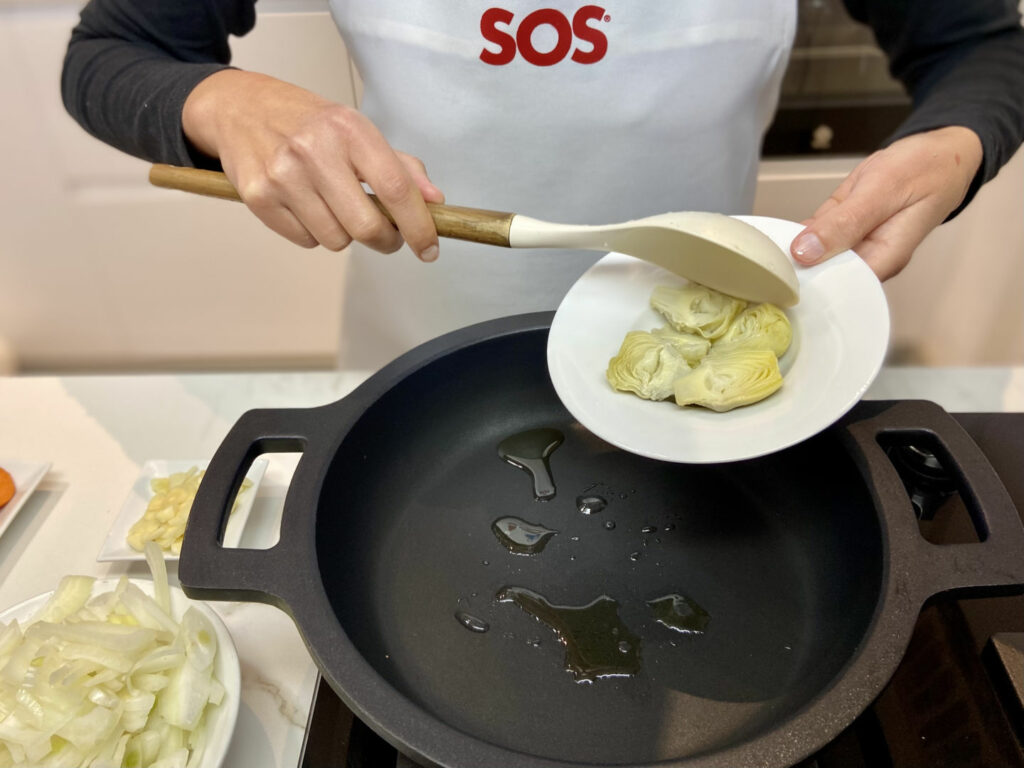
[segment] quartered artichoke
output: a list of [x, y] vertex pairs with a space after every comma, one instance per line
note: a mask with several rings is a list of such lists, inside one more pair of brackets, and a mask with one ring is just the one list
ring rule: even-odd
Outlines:
[[743, 347], [766, 349], [770, 350], [778, 357], [782, 357], [791, 344], [792, 336], [792, 328], [785, 314], [775, 305], [768, 303], [762, 303], [747, 308], [739, 314], [728, 329], [715, 343], [716, 350], [729, 345], [734, 348]]
[[673, 396], [673, 383], [691, 369], [686, 359], [672, 344], [646, 331], [632, 331], [627, 334], [617, 355], [610, 360], [606, 375], [611, 386], [618, 390], [632, 392], [643, 398], [651, 400], [663, 400]]
[[711, 347], [710, 341], [696, 334], [681, 332], [668, 326], [656, 329], [650, 332], [654, 337], [673, 348], [692, 366], [700, 362], [708, 353]]
[[726, 295], [694, 283], [690, 283], [681, 287], [662, 285], [656, 287], [651, 297], [651, 306], [665, 317], [676, 330], [683, 332], [696, 333], [705, 338], [713, 340], [718, 338], [726, 332], [735, 317], [746, 307], [746, 302]]
[[770, 350], [745, 347], [730, 348], [714, 351], [695, 368], [675, 381], [674, 390], [676, 403], [681, 406], [698, 405], [720, 412], [757, 402], [769, 396], [781, 387], [783, 380], [775, 354]]

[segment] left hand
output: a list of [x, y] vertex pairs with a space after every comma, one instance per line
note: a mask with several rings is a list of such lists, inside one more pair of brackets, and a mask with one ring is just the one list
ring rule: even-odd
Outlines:
[[930, 231], [941, 223], [962, 201], [983, 159], [983, 150], [979, 137], [967, 127], [951, 126], [905, 137], [874, 153], [860, 163], [805, 224], [805, 228], [792, 243], [791, 252], [798, 263], [812, 265], [850, 248], [860, 255], [882, 281], [897, 274], [908, 264], [915, 249]]

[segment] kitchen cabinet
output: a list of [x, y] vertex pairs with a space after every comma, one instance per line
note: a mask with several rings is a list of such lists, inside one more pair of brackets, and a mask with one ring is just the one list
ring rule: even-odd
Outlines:
[[[241, 206], [152, 188], [146, 181], [148, 164], [115, 151], [87, 135], [63, 110], [58, 85], [64, 49], [79, 8], [77, 4], [0, 0], [0, 132], [8, 148], [0, 195], [0, 348], [7, 342], [24, 371], [170, 369], [320, 368], [333, 367], [338, 338], [344, 255], [299, 249], [270, 232]], [[1024, 361], [1024, 231], [1024, 154], [1019, 154], [961, 217], [930, 235], [905, 273], [886, 284], [893, 320], [893, 360], [937, 365], [1019, 364]], [[256, 31], [233, 43], [236, 65], [268, 72], [349, 104], [357, 103], [361, 85], [342, 42], [322, 4], [298, 0], [262, 0]], [[857, 162], [857, 157], [823, 160], [773, 160], [762, 163], [755, 213], [799, 220], [810, 214]]]
[[[338, 335], [342, 269], [338, 254], [299, 249], [270, 232], [242, 206], [151, 188], [147, 181], [148, 164], [118, 152], [86, 134], [65, 112], [58, 93], [61, 64], [69, 33], [77, 19], [78, 5], [0, 4], [0, 128], [7, 150], [0, 194], [0, 332], [16, 352], [22, 370], [292, 367], [328, 367], [333, 365]], [[352, 105], [355, 99], [347, 53], [327, 13], [307, 11], [300, 3], [272, 2], [252, 34], [232, 43], [237, 66], [263, 70]]]

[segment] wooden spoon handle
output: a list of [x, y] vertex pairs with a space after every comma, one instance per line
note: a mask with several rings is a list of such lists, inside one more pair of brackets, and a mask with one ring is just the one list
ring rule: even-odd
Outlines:
[[[509, 231], [514, 214], [473, 208], [427, 203], [427, 207], [433, 219], [439, 236], [500, 246], [509, 247]], [[156, 186], [241, 202], [242, 198], [224, 173], [206, 170], [160, 164], [154, 164], [149, 171], [149, 182]], [[375, 195], [369, 194], [371, 199], [391, 223], [395, 223], [390, 213]]]

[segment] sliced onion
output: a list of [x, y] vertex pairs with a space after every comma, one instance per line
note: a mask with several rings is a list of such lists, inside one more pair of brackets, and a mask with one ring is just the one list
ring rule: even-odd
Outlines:
[[224, 699], [224, 687], [212, 676], [217, 651], [216, 632], [208, 618], [194, 607], [188, 608], [179, 623], [172, 618], [166, 571], [157, 547], [147, 547], [147, 558], [154, 577], [154, 598], [123, 578], [112, 592], [92, 596], [93, 578], [66, 576], [41, 610], [27, 622], [0, 625], [0, 766], [145, 766], [155, 768], [195, 768], [201, 761], [207, 738], [205, 714]]

